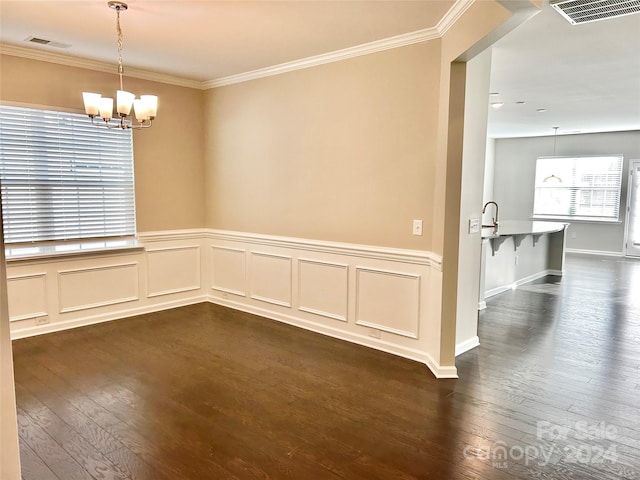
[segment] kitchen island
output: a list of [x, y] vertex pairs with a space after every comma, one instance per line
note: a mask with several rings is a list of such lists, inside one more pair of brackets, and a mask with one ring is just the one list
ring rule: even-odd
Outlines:
[[563, 272], [565, 252], [565, 234], [568, 223], [542, 221], [502, 221], [495, 227], [482, 228], [482, 257], [479, 302], [479, 309], [487, 307], [484, 299], [547, 275], [556, 275], [561, 276]]

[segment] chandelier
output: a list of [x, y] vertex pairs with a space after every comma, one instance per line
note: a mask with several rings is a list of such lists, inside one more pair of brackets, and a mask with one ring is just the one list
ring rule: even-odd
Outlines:
[[[90, 118], [94, 125], [103, 125], [109, 128], [133, 129], [150, 128], [157, 112], [158, 97], [154, 95], [143, 95], [137, 100], [134, 94], [123, 90], [123, 75], [124, 71], [122, 62], [123, 36], [120, 24], [120, 12], [128, 10], [128, 4], [118, 1], [109, 1], [108, 6], [116, 11], [116, 24], [118, 59], [118, 71], [120, 88], [117, 92], [116, 99], [117, 122], [111, 122], [113, 115], [113, 98], [102, 97], [99, 93], [83, 92], [83, 97], [85, 112]], [[131, 113], [132, 107], [138, 124], [134, 124], [126, 119]], [[104, 123], [96, 122], [95, 117], [101, 117]]]
[[[543, 183], [562, 183], [562, 179], [554, 174], [553, 169], [552, 171], [552, 175], [548, 176], [547, 177], [543, 179]], [[554, 159], [553, 161], [555, 164], [556, 150], [557, 132], [559, 127], [555, 126], [557, 127], [552, 127], [554, 130], [553, 157]]]

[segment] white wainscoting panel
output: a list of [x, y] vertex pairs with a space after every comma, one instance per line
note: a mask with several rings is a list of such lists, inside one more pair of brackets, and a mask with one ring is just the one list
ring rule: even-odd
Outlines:
[[212, 246], [211, 255], [212, 260], [211, 273], [211, 288], [215, 290], [245, 297], [247, 293], [246, 249]]
[[[213, 252], [209, 276], [213, 280], [209, 300], [215, 303], [268, 318], [425, 363], [438, 378], [457, 378], [455, 365], [440, 364], [442, 257], [431, 252], [352, 244], [220, 230], [209, 230], [208, 239]], [[246, 280], [247, 296], [230, 296], [229, 290], [241, 290], [242, 280]], [[242, 268], [243, 253], [246, 259], [246, 269]], [[229, 280], [235, 268], [235, 283]]]
[[292, 256], [280, 255], [270, 253], [251, 251], [251, 298], [257, 300], [273, 304], [287, 307], [291, 307], [292, 291]]
[[17, 321], [39, 317], [48, 316], [46, 280], [46, 273], [38, 273], [34, 274], [8, 277], [7, 282], [8, 296], [11, 300], [9, 303], [9, 313], [10, 321]]
[[417, 339], [420, 314], [420, 275], [357, 267], [356, 272], [356, 324], [373, 328]]
[[346, 322], [348, 311], [348, 265], [299, 258], [298, 263], [298, 310]]
[[137, 262], [123, 264], [107, 265], [90, 268], [82, 268], [62, 271], [58, 271], [59, 305], [60, 313], [65, 313], [138, 300], [139, 271]]
[[201, 258], [199, 245], [192, 245], [188, 246], [181, 246], [147, 249], [147, 273], [148, 297], [152, 297], [200, 289], [200, 283]]
[[440, 365], [441, 299], [442, 277], [440, 256], [428, 251], [409, 250], [217, 230], [193, 229], [177, 231], [146, 232], [139, 235], [142, 248], [126, 252], [112, 251], [79, 253], [74, 255], [16, 259], [8, 261], [9, 302], [12, 338], [19, 338], [117, 319], [205, 301], [209, 301], [408, 358], [425, 363], [438, 378], [452, 378], [457, 376], [455, 365]]

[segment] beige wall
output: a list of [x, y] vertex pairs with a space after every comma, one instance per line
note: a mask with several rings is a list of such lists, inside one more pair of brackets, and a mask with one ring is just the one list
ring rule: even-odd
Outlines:
[[[203, 92], [199, 90], [125, 77], [125, 88], [138, 94], [145, 93], [156, 94], [160, 97], [158, 118], [151, 129], [134, 132], [134, 160], [135, 164], [137, 228], [140, 232], [189, 228], [200, 228], [204, 226], [204, 170], [203, 137], [204, 112], [202, 106]], [[87, 90], [114, 97], [118, 84], [116, 75], [11, 56], [3, 54], [0, 58], [0, 101], [27, 106], [32, 105], [68, 109], [83, 113], [81, 92]]]
[[[443, 256], [442, 301], [434, 312], [442, 322], [436, 355], [440, 365], [454, 365], [455, 333], [458, 278], [458, 240], [459, 236], [464, 95], [464, 64], [452, 69], [453, 60], [474, 48], [493, 30], [509, 19], [512, 13], [495, 1], [475, 2], [443, 38], [308, 69], [221, 88], [206, 93], [206, 125], [207, 227], [220, 229], [431, 251]], [[413, 236], [411, 232], [412, 219], [424, 220], [424, 236]]]
[[0, 480], [20, 480], [20, 466], [16, 411], [13, 362], [8, 305], [7, 285], [2, 220], [2, 213], [0, 208], [0, 446]]
[[[245, 83], [215, 89], [207, 92], [206, 113], [209, 120], [206, 135], [207, 188], [207, 227], [315, 239], [426, 250], [431, 250], [430, 232], [434, 178], [433, 163], [437, 135], [436, 112], [438, 108], [440, 41], [434, 41], [400, 48]], [[423, 219], [426, 229], [423, 237], [412, 236], [412, 219]]]

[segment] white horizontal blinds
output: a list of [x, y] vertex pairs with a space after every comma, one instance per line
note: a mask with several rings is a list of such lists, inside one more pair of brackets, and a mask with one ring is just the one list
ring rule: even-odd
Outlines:
[[[534, 216], [550, 216], [573, 217], [613, 220], [619, 220], [620, 194], [622, 178], [623, 157], [618, 155], [608, 156], [576, 157], [540, 157], [537, 161], [536, 172], [534, 206]], [[543, 181], [552, 175], [560, 178], [562, 182]]]
[[84, 115], [5, 106], [0, 106], [0, 176], [5, 242], [9, 243], [131, 235], [135, 234], [135, 209], [132, 138], [131, 130], [109, 129], [92, 125], [90, 119]]

